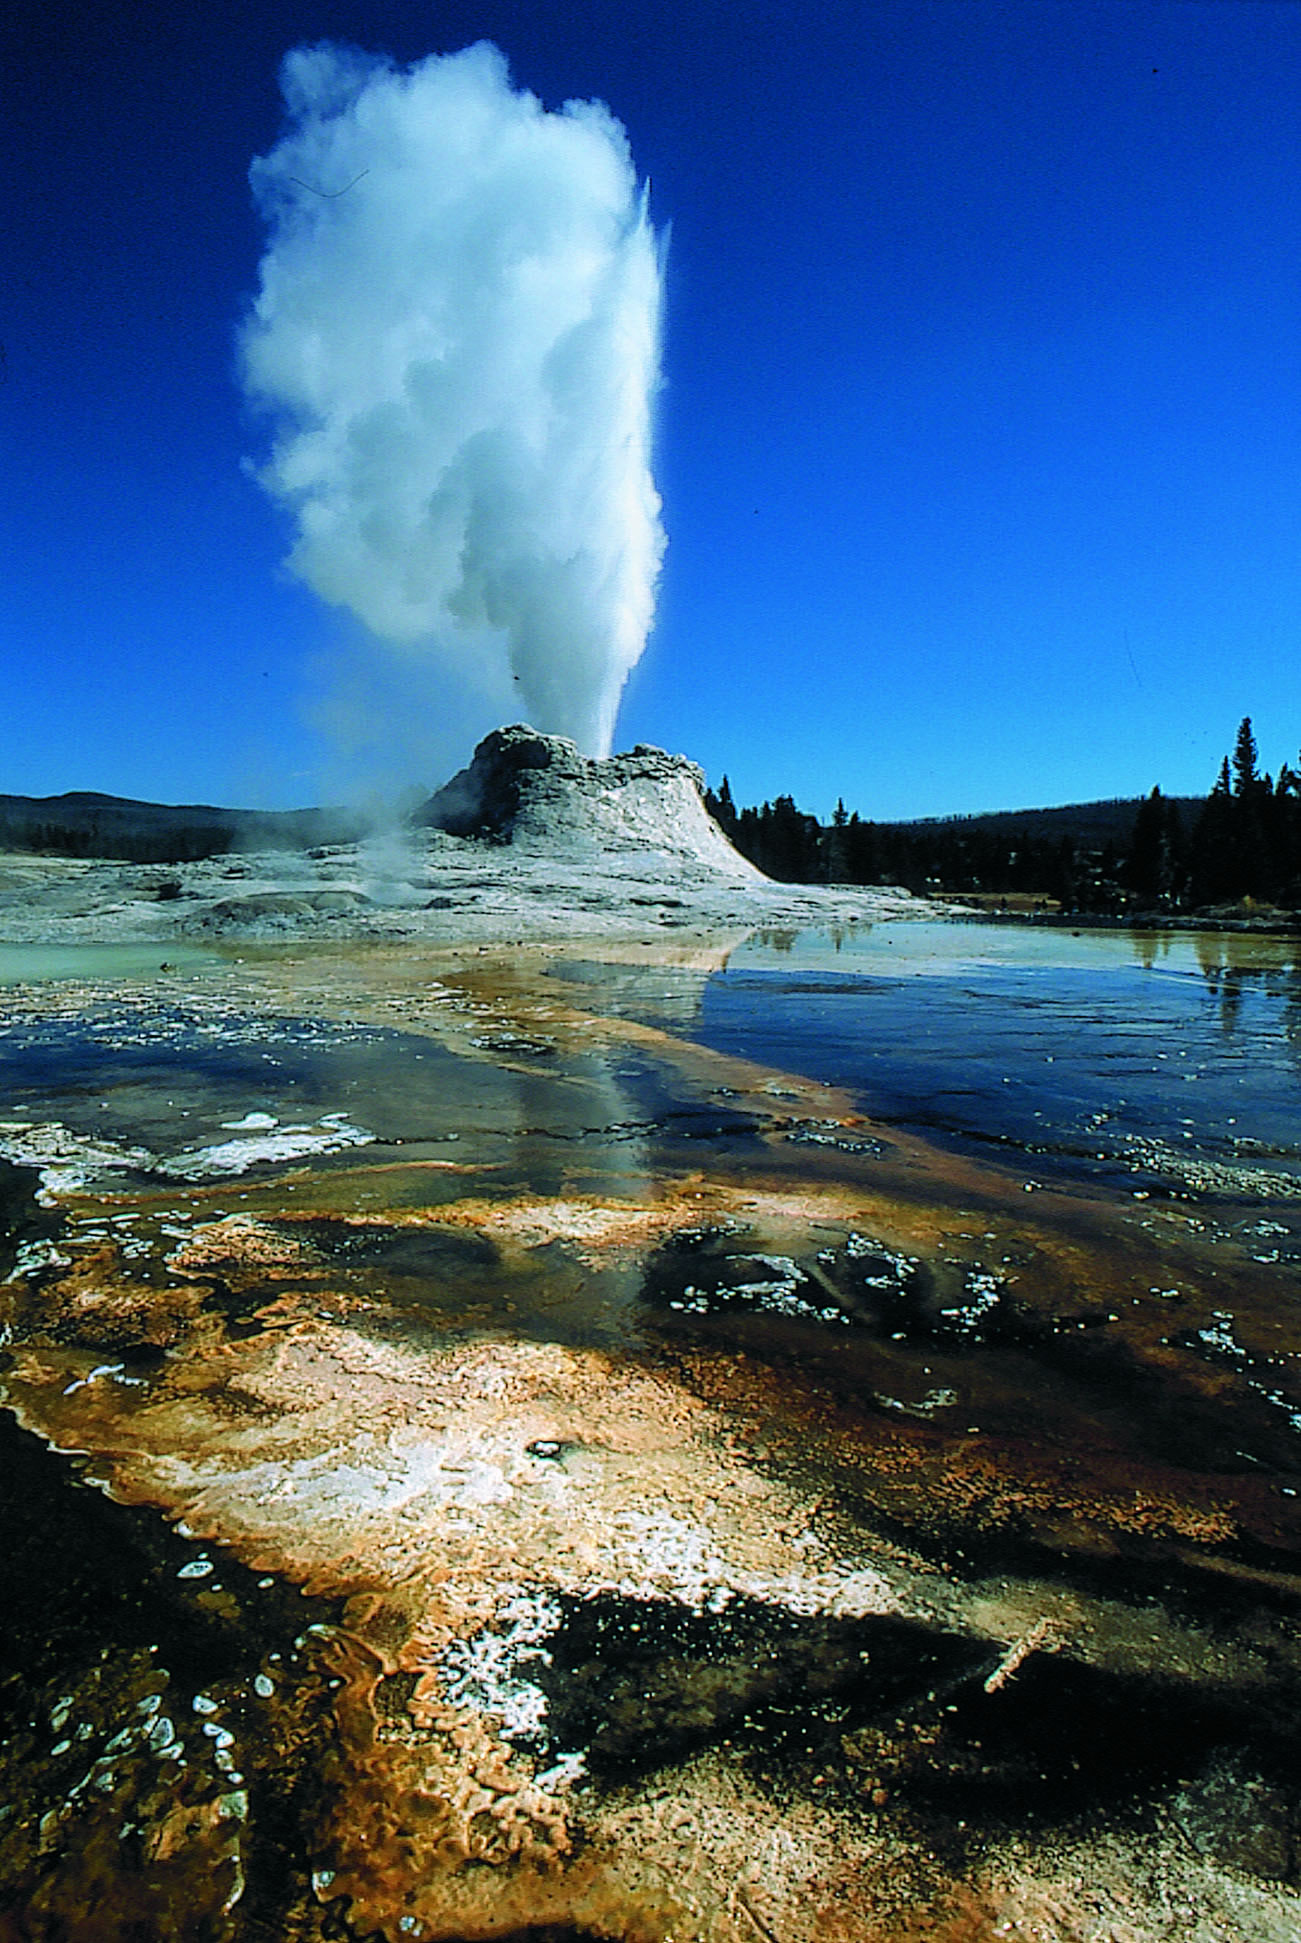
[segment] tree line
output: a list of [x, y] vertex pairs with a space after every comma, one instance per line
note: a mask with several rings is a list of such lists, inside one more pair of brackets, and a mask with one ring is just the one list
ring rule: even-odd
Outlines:
[[830, 823], [822, 824], [785, 794], [758, 807], [737, 807], [726, 775], [718, 791], [706, 791], [706, 805], [739, 851], [772, 878], [799, 883], [896, 884], [918, 893], [939, 891], [987, 897], [1021, 894], [1051, 898], [1067, 911], [1108, 914], [1136, 911], [1199, 911], [1249, 900], [1293, 911], [1301, 910], [1301, 773], [1285, 762], [1274, 777], [1261, 770], [1251, 719], [1246, 716], [1206, 798], [1167, 798], [1157, 786], [1147, 797], [1060, 811], [894, 823], [865, 820], [839, 802]]

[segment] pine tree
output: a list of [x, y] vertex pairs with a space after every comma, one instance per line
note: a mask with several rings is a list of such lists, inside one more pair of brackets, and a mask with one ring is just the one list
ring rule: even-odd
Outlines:
[[704, 799], [706, 809], [730, 839], [735, 839], [738, 822], [738, 817], [728, 778], [725, 773], [718, 793], [706, 788]]
[[1135, 818], [1129, 853], [1125, 867], [1125, 877], [1129, 888], [1140, 901], [1153, 901], [1161, 894], [1164, 856], [1168, 878], [1168, 850], [1166, 808], [1159, 786], [1154, 786], [1149, 796], [1141, 802]]
[[1221, 901], [1234, 895], [1237, 866], [1237, 813], [1239, 806], [1232, 793], [1229, 760], [1226, 755], [1221, 765], [1217, 779], [1198, 816], [1193, 836], [1190, 896], [1195, 905]]
[[850, 819], [842, 798], [839, 798], [825, 839], [826, 881], [833, 883], [843, 883], [851, 880], [851, 868], [847, 833]]
[[1242, 718], [1236, 738], [1233, 760], [1233, 794], [1240, 799], [1252, 795], [1260, 783], [1257, 767], [1257, 747], [1252, 728], [1251, 717]]

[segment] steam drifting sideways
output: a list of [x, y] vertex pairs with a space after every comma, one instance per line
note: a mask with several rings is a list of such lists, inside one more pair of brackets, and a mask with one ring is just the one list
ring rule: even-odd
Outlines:
[[350, 609], [375, 637], [442, 657], [448, 673], [522, 706], [537, 729], [570, 737], [592, 756], [608, 756], [622, 687], [647, 642], [665, 542], [650, 464], [653, 402], [658, 382], [662, 254], [621, 126], [599, 101], [568, 101], [558, 113], [513, 86], [502, 53], [484, 43], [401, 70], [389, 60], [326, 44], [291, 51], [281, 71], [290, 129], [250, 171], [256, 201], [270, 229], [258, 297], [242, 332], [243, 381], [252, 400], [272, 413], [275, 443], [257, 477], [297, 521], [289, 567], [323, 599]]

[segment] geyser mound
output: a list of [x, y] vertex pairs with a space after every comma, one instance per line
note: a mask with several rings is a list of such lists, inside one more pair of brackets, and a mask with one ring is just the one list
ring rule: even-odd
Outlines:
[[726, 877], [758, 883], [762, 875], [734, 849], [704, 806], [704, 771], [686, 757], [645, 744], [603, 759], [587, 758], [572, 740], [518, 724], [493, 731], [478, 744], [471, 762], [416, 811], [412, 822], [456, 836], [507, 843], [522, 850], [588, 858], [631, 852], [658, 852], [669, 868], [689, 864]]

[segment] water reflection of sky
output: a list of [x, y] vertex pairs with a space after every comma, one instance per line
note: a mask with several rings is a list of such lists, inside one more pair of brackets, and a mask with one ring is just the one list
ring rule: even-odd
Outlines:
[[740, 947], [704, 990], [699, 1035], [717, 1049], [767, 1061], [856, 1089], [872, 1114], [936, 1133], [1013, 1145], [1060, 1165], [1110, 1169], [1170, 1155], [1301, 1176], [1301, 965], [1295, 940], [1225, 933], [1037, 930], [1011, 927], [910, 924], [831, 932], [761, 934]]
[[496, 1180], [544, 1193], [626, 1192], [642, 1185], [651, 1149], [662, 1160], [691, 1153], [699, 1144], [748, 1143], [755, 1137], [751, 1116], [724, 1102], [700, 1100], [672, 1086], [669, 1074], [631, 1049], [590, 1048], [557, 1060], [544, 1043], [526, 1052], [517, 1038], [466, 1059], [429, 1038], [349, 1021], [256, 1014], [224, 1003], [101, 998], [86, 1014], [32, 1011], [0, 1021], [0, 1151], [22, 1156], [25, 1126], [54, 1123], [82, 1141], [111, 1143], [143, 1165], [155, 1160], [165, 1175], [194, 1174], [197, 1154], [211, 1160], [198, 1172], [231, 1173], [286, 1158], [284, 1143], [339, 1124], [349, 1137], [302, 1145], [305, 1153], [369, 1145], [404, 1163], [463, 1156]]

